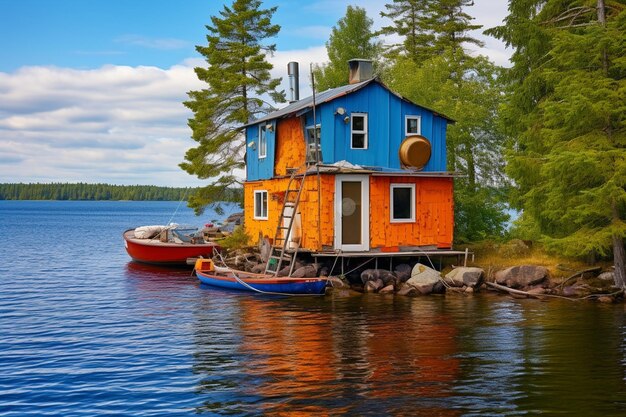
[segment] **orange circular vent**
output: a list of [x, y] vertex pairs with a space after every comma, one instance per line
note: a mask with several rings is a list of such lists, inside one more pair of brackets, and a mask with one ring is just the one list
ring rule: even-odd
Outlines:
[[409, 136], [400, 144], [399, 157], [402, 164], [407, 167], [413, 167], [421, 170], [428, 162], [431, 156], [431, 145], [428, 139], [420, 135]]

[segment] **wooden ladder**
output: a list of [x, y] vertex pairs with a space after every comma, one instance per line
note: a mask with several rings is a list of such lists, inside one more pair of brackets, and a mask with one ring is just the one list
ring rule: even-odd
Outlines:
[[[298, 241], [294, 252], [290, 254], [286, 253], [289, 243], [288, 239], [293, 227], [306, 177], [307, 173], [306, 168], [302, 174], [298, 174], [298, 169], [293, 169], [284, 196], [283, 204], [267, 264], [265, 272], [268, 275], [277, 276], [277, 275], [284, 263], [289, 263], [290, 267], [289, 276], [292, 273], [295, 265], [295, 260], [300, 243]], [[287, 209], [291, 209], [291, 214], [286, 214]], [[283, 221], [288, 218], [288, 222]], [[284, 223], [288, 223], [287, 227]]]

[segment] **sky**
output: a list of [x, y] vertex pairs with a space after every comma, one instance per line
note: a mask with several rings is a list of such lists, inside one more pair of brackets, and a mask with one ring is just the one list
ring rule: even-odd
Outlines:
[[[76, 182], [194, 187], [207, 184], [177, 167], [188, 148], [196, 146], [186, 122], [193, 114], [181, 103], [187, 99], [187, 92], [204, 88], [192, 68], [205, 65], [203, 59], [195, 50], [195, 45], [205, 45], [209, 18], [233, 2], [212, 0], [0, 0], [0, 182]], [[386, 0], [361, 0], [357, 3], [346, 0], [265, 0], [262, 7], [278, 7], [272, 20], [281, 26], [280, 34], [271, 41], [276, 43], [277, 51], [269, 60], [274, 66], [273, 77], [283, 77], [282, 88], [288, 92], [287, 62], [299, 61], [301, 98], [310, 95], [309, 65], [327, 62], [325, 46], [332, 28], [345, 13], [347, 5], [354, 4], [363, 7], [374, 21], [374, 30], [390, 23], [380, 16]], [[475, 0], [475, 5], [466, 11], [486, 29], [500, 24], [507, 13], [507, 2], [503, 0]], [[472, 52], [488, 56], [496, 64], [507, 65], [510, 52], [498, 41], [478, 33], [472, 34], [485, 40], [485, 47]]]

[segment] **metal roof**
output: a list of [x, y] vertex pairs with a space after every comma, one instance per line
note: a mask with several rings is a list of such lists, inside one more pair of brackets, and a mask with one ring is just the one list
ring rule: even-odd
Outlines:
[[[315, 104], [316, 106], [333, 100], [337, 98], [354, 92], [364, 87], [373, 82], [377, 83], [394, 95], [405, 101], [428, 110], [452, 123], [456, 122], [447, 116], [434, 110], [418, 104], [411, 101], [394, 92], [376, 78], [373, 78], [368, 80], [331, 89], [324, 91], [315, 95]], [[242, 126], [242, 128], [271, 120], [286, 117], [303, 111], [313, 107], [313, 96], [311, 96], [292, 103], [287, 106], [279, 110], [273, 112], [261, 118], [250, 122]]]

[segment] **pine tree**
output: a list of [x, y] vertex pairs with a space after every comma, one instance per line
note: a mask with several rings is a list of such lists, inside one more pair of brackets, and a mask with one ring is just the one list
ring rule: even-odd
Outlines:
[[365, 9], [358, 7], [348, 6], [345, 15], [333, 28], [329, 40], [325, 43], [330, 63], [322, 66], [317, 66], [314, 70], [316, 89], [320, 91], [348, 84], [348, 60], [356, 58], [360, 58], [376, 60], [380, 52], [381, 46], [380, 42], [374, 40], [374, 34], [372, 30], [373, 19], [368, 18]]
[[523, 209], [526, 221], [537, 225], [548, 247], [566, 255], [581, 256], [592, 254], [603, 256], [613, 255], [615, 267], [615, 284], [626, 290], [626, 271], [624, 267], [624, 239], [626, 233], [626, 127], [624, 123], [626, 87], [626, 6], [623, 1], [606, 5], [604, 0], [588, 1], [560, 1], [530, 2], [535, 6], [530, 14], [521, 7], [529, 5], [529, 0], [510, 0], [509, 26], [495, 29], [493, 33], [515, 48], [514, 65], [510, 72], [511, 92], [505, 111], [510, 120], [519, 119], [515, 125], [520, 132], [510, 150], [508, 172], [517, 184], [516, 203]]
[[196, 67], [195, 71], [199, 79], [207, 83], [206, 89], [188, 92], [190, 100], [183, 103], [195, 113], [189, 123], [193, 138], [199, 145], [187, 151], [184, 162], [180, 164], [181, 168], [201, 179], [209, 179], [211, 183], [190, 195], [189, 204], [197, 213], [201, 213], [206, 205], [219, 201], [223, 198], [226, 188], [238, 182], [235, 171], [244, 168], [245, 141], [238, 127], [272, 110], [272, 102], [285, 102], [284, 92], [278, 90], [281, 79], [271, 79], [270, 72], [272, 65], [266, 60], [266, 55], [275, 52], [275, 44], [262, 44], [264, 40], [275, 36], [281, 27], [270, 22], [276, 7], [260, 10], [261, 0], [235, 0], [231, 7], [225, 6], [218, 16], [211, 17], [212, 26], [206, 26], [208, 46], [196, 46], [197, 51], [205, 57], [208, 67]]
[[392, 25], [383, 27], [377, 34], [382, 35], [394, 35], [403, 39], [402, 43], [396, 43], [385, 45], [386, 52], [392, 58], [399, 56], [405, 56], [417, 63], [429, 56], [428, 50], [433, 46], [435, 40], [435, 36], [430, 30], [432, 16], [431, 5], [435, 0], [393, 0], [392, 2], [385, 5], [387, 11], [379, 13], [383, 17], [389, 18], [392, 22]]
[[502, 234], [507, 217], [504, 213], [503, 194], [507, 181], [503, 174], [502, 148], [505, 138], [498, 124], [497, 111], [500, 103], [502, 86], [499, 80], [499, 69], [486, 58], [471, 56], [465, 49], [467, 45], [480, 45], [481, 42], [469, 36], [467, 32], [480, 26], [470, 24], [472, 18], [464, 9], [472, 4], [466, 0], [444, 0], [436, 2], [419, 2], [424, 11], [424, 20], [415, 23], [426, 34], [432, 35], [430, 44], [422, 47], [420, 60], [414, 60], [409, 52], [396, 57], [391, 68], [386, 74], [386, 80], [396, 91], [418, 103], [434, 108], [456, 120], [454, 125], [449, 126], [447, 134], [448, 170], [462, 174], [455, 181], [455, 240], [460, 241], [476, 240]]

